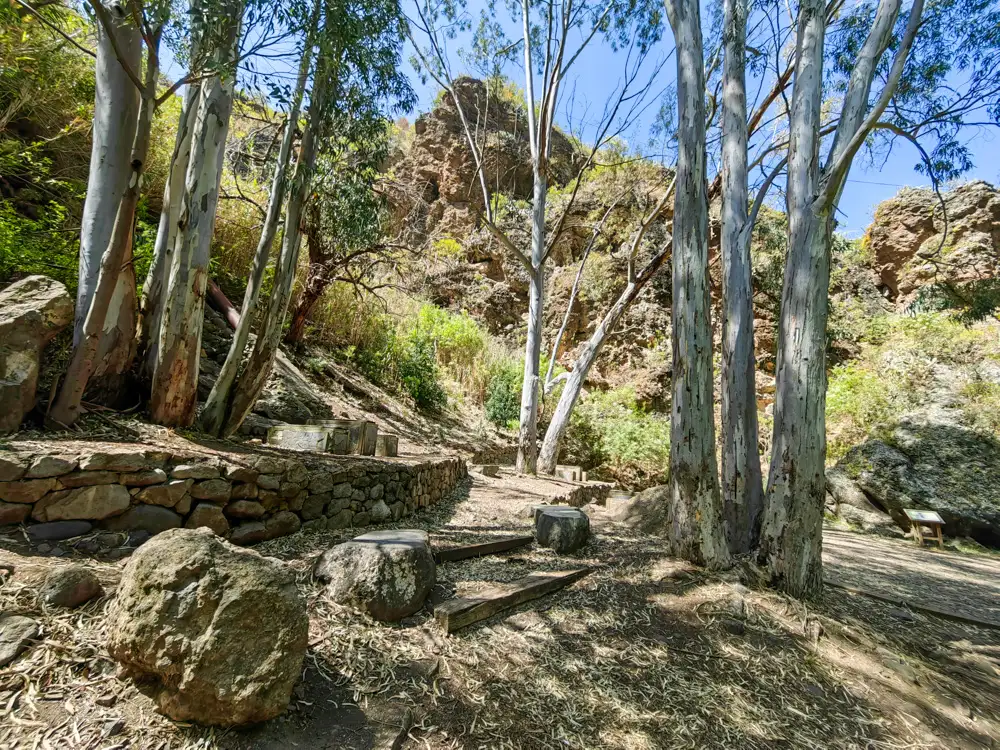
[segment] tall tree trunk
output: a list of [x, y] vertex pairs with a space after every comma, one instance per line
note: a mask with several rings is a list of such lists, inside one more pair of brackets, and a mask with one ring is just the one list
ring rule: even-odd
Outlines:
[[62, 387], [50, 413], [51, 419], [65, 425], [72, 425], [81, 415], [81, 403], [91, 375], [95, 372], [102, 339], [106, 334], [106, 320], [113, 303], [125, 260], [130, 250], [136, 208], [141, 195], [142, 179], [149, 147], [153, 114], [155, 110], [156, 85], [158, 73], [156, 63], [157, 56], [155, 47], [148, 57], [141, 102], [129, 158], [131, 169], [126, 189], [120, 200], [112, 233], [102, 258], [94, 290], [86, 316], [80, 341], [75, 347]]
[[669, 535], [674, 554], [703, 565], [723, 568], [730, 560], [725, 533], [715, 451], [712, 357], [708, 265], [708, 214], [706, 176], [705, 82], [699, 0], [667, 0], [666, 8], [677, 46], [678, 140], [677, 179], [674, 204], [672, 341], [673, 361], [673, 383], [670, 464], [671, 502]]
[[[111, 240], [122, 197], [126, 191], [132, 170], [129, 161], [134, 142], [139, 111], [140, 93], [120, 62], [107, 29], [98, 22], [95, 73], [96, 90], [91, 157], [87, 192], [82, 214], [74, 345], [80, 345], [87, 315], [96, 292], [102, 259]], [[122, 376], [129, 370], [133, 356], [136, 315], [135, 280], [130, 243], [125, 249], [115, 289], [107, 304], [103, 335], [98, 345], [90, 387], [100, 401], [112, 401], [120, 390]], [[138, 30], [131, 21], [109, 8], [116, 43], [127, 65], [134, 71], [140, 71], [142, 41]]]
[[825, 488], [825, 339], [830, 267], [829, 248], [832, 215], [813, 211], [821, 174], [819, 161], [825, 12], [824, 0], [800, 0], [794, 86], [791, 107], [787, 189], [788, 245], [779, 328], [772, 458], [769, 471], [764, 524], [759, 552], [775, 583], [792, 596], [809, 596], [818, 592], [822, 584], [821, 557], [821, 527]]
[[870, 106], [870, 90], [881, 59], [890, 45], [903, 0], [880, 0], [867, 37], [857, 55], [825, 169], [819, 164], [825, 12], [823, 0], [802, 0], [799, 10], [789, 144], [787, 188], [788, 246], [779, 328], [773, 444], [759, 559], [766, 564], [773, 583], [793, 596], [809, 597], [819, 593], [822, 586], [822, 518], [826, 487], [825, 464], [826, 333], [831, 246], [835, 210], [854, 155], [888, 105], [899, 82], [921, 20], [924, 0], [914, 0], [904, 35], [896, 46], [895, 56], [878, 99]]
[[138, 348], [145, 377], [151, 378], [156, 363], [163, 312], [164, 296], [169, 280], [172, 255], [177, 236], [177, 230], [184, 193], [186, 172], [190, 159], [192, 133], [197, 115], [202, 86], [190, 83], [186, 87], [175, 140], [175, 145], [165, 186], [163, 201], [152, 261], [144, 284], [140, 310]]
[[534, 176], [532, 222], [532, 268], [529, 274], [529, 301], [527, 333], [519, 423], [518, 451], [515, 471], [532, 474], [536, 473], [537, 453], [537, 424], [540, 378], [540, 363], [544, 302], [545, 208], [547, 187], [544, 164], [536, 157]]
[[[231, 112], [235, 69], [201, 82], [202, 91], [192, 137], [190, 157], [185, 179], [185, 187], [163, 312], [156, 362], [153, 373], [150, 409], [153, 421], [168, 426], [190, 426], [195, 419], [203, 315], [212, 237], [219, 193], [220, 175]], [[242, 3], [234, 2], [226, 39], [217, 52], [217, 61], [222, 63], [234, 59], [236, 38], [242, 13]]]
[[[297, 80], [275, 168], [267, 213], [253, 262], [250, 278], [245, 293], [239, 323], [235, 331], [227, 356], [202, 412], [201, 419], [203, 429], [212, 434], [220, 434], [226, 419], [232, 389], [242, 363], [271, 250], [277, 231], [285, 199], [288, 167], [305, 89], [311, 66], [311, 39], [307, 39], [300, 63]], [[317, 0], [314, 4], [309, 30], [315, 28], [321, 6]]]
[[543, 440], [538, 463], [538, 471], [547, 474], [554, 474], [557, 464], [561, 442], [570, 423], [570, 418], [587, 376], [607, 338], [616, 328], [627, 310], [666, 260], [669, 253], [665, 250], [657, 254], [646, 266], [635, 279], [630, 279], [625, 289], [604, 317], [573, 364]]
[[722, 350], [722, 446], [721, 475], [724, 513], [730, 552], [744, 555], [757, 547], [764, 503], [760, 456], [758, 449], [758, 427], [756, 398], [750, 246], [747, 154], [748, 138], [745, 72], [747, 0], [725, 0], [724, 42], [725, 54], [722, 102], [722, 184], [721, 251], [724, 316]]
[[289, 194], [282, 248], [276, 269], [273, 292], [252, 352], [238, 380], [232, 388], [230, 402], [221, 431], [222, 435], [231, 435], [237, 430], [252, 409], [270, 375], [280, 342], [282, 329], [294, 282], [303, 228], [305, 203], [308, 197], [315, 168], [316, 157], [326, 115], [332, 66], [329, 54], [320, 53], [309, 108], [309, 120], [302, 140]]

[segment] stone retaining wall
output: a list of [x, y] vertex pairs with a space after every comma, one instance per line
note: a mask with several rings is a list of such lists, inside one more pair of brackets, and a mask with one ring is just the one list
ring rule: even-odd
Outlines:
[[139, 445], [95, 451], [80, 443], [45, 446], [54, 452], [40, 453], [37, 444], [0, 452], [0, 524], [49, 524], [68, 521], [85, 521], [111, 531], [143, 531], [153, 534], [182, 525], [191, 528], [205, 526], [239, 544], [249, 544], [297, 532], [302, 528], [334, 529], [356, 527], [402, 518], [447, 496], [467, 473], [465, 462], [457, 457], [385, 459], [345, 457], [298, 456], [287, 452], [206, 454]]

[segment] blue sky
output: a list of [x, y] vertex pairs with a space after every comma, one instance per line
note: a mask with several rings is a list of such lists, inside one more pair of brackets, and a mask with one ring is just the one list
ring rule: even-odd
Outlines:
[[[881, 155], [876, 159], [862, 151], [856, 158], [840, 203], [839, 231], [852, 238], [860, 236], [871, 221], [873, 212], [878, 203], [893, 196], [902, 186], [929, 186], [929, 178], [915, 171], [920, 156], [911, 144], [902, 141], [895, 144], [890, 153]], [[585, 98], [598, 109], [621, 79], [623, 57], [614, 54], [607, 45], [595, 41], [584, 52], [571, 75], [566, 91], [575, 83], [578, 103]], [[976, 167], [962, 179], [982, 179], [997, 184], [1000, 180], [1000, 161], [996, 157], [1000, 143], [1000, 131], [985, 128], [966, 133]], [[413, 115], [431, 108], [438, 87], [432, 82], [424, 86], [414, 75], [413, 80], [419, 99]], [[629, 141], [645, 143], [656, 106], [650, 108], [629, 135]], [[455, 75], [465, 71], [456, 53], [459, 48], [468, 45], [468, 35], [451, 42], [450, 57]], [[507, 14], [502, 5], [495, 14], [507, 29], [508, 35], [517, 39], [518, 29], [506, 19]], [[475, 20], [486, 3], [482, 0], [469, 0], [468, 12]], [[662, 72], [665, 86], [674, 80], [674, 61], [670, 58]], [[669, 53], [673, 45], [668, 29], [658, 51], [661, 57]], [[519, 84], [523, 86], [523, 71], [512, 67], [506, 73]], [[775, 193], [768, 201], [780, 208], [781, 196]], [[565, 106], [561, 112], [561, 125], [566, 125]]]

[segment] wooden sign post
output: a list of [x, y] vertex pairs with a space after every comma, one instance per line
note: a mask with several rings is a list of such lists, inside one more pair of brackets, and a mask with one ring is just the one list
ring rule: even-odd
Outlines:
[[932, 539], [936, 539], [939, 549], [943, 549], [943, 536], [942, 529], [944, 521], [938, 513], [932, 511], [913, 509], [903, 509], [911, 524], [912, 533], [916, 542], [919, 546], [923, 546], [924, 540], [923, 529], [924, 525], [932, 530]]

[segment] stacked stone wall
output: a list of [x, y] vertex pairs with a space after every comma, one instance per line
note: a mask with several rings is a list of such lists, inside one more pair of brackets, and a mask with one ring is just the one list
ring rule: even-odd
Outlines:
[[244, 453], [204, 454], [138, 445], [88, 451], [83, 444], [45, 446], [50, 452], [40, 452], [35, 444], [0, 452], [0, 525], [23, 523], [33, 525], [74, 521], [113, 531], [142, 531], [153, 534], [175, 527], [208, 527], [237, 544], [249, 544], [293, 533], [303, 528], [332, 529], [364, 526], [398, 519], [435, 504], [448, 495], [467, 473], [465, 462], [457, 457], [398, 459], [301, 457], [273, 451], [266, 454]]

